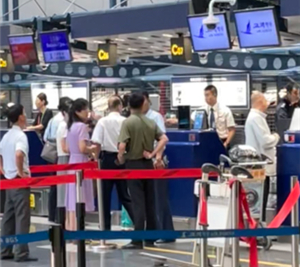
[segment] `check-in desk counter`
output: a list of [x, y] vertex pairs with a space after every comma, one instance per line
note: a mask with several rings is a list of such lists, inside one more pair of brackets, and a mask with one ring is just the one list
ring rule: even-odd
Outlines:
[[[48, 214], [48, 203], [49, 187], [43, 188], [37, 188], [31, 189], [30, 202], [31, 207], [32, 215], [47, 216]], [[40, 138], [36, 132], [32, 131], [24, 131], [27, 136], [29, 145], [29, 165], [45, 165], [48, 163], [40, 157], [43, 148], [43, 144]], [[0, 132], [0, 141], [4, 135], [8, 130], [3, 128]], [[42, 176], [44, 174], [31, 174], [32, 177]]]
[[[284, 133], [284, 143], [277, 147], [277, 208], [279, 212], [286, 199], [290, 193], [290, 187], [291, 189], [290, 181], [290, 177], [296, 175], [300, 182], [300, 131], [288, 131]], [[285, 219], [284, 225], [290, 225], [290, 215], [286, 221]], [[300, 207], [299, 210], [300, 213]]]
[[[219, 164], [219, 155], [227, 153], [216, 132], [212, 131], [186, 130], [168, 130], [167, 135], [169, 139], [165, 152], [169, 160], [169, 168], [200, 168], [205, 163]], [[198, 203], [193, 193], [194, 191], [194, 183], [195, 179], [189, 178], [184, 178], [182, 179], [173, 179], [169, 180], [169, 195], [171, 208], [173, 217], [177, 217], [192, 218], [196, 217]]]

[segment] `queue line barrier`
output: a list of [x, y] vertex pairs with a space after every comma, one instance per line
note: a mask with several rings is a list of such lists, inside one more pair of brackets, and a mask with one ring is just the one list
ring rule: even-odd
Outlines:
[[[236, 238], [247, 237], [270, 236], [287, 236], [300, 235], [300, 227], [283, 227], [281, 228], [270, 228], [248, 229], [207, 230], [205, 231], [194, 230], [172, 231], [167, 230], [165, 231], [156, 231], [158, 230], [150, 231], [97, 231], [93, 230], [81, 231], [63, 231], [63, 238], [65, 241], [72, 240], [99, 240], [103, 239], [108, 240], [146, 240], [171, 239], [196, 239], [219, 238]], [[38, 242], [47, 240], [51, 241], [52, 237], [51, 238], [52, 233], [49, 231], [42, 231], [34, 233], [25, 234], [9, 236], [2, 236], [0, 239], [1, 246], [4, 247], [20, 244], [25, 244]], [[52, 228], [58, 227], [60, 226], [52, 226]]]

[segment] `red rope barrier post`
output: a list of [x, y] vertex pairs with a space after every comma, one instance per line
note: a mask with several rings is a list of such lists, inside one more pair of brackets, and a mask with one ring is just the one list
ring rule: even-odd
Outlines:
[[[292, 267], [299, 267], [299, 235], [293, 235], [291, 244], [292, 246]], [[294, 227], [299, 227], [299, 198], [298, 200], [295, 204], [292, 209], [291, 216], [291, 226]], [[291, 192], [292, 192], [295, 186], [299, 183], [298, 178], [297, 176], [292, 176], [291, 179]]]
[[[82, 202], [82, 192], [83, 172], [81, 171], [76, 171], [76, 211], [77, 227], [77, 231], [81, 231], [85, 230], [85, 203]], [[77, 266], [80, 267], [86, 267], [86, 253], [85, 240], [78, 240], [77, 247]]]
[[[231, 223], [232, 229], [238, 229], [239, 223], [239, 203], [240, 195], [239, 197], [240, 191], [240, 181], [236, 180], [233, 183], [231, 194]], [[239, 267], [239, 238], [232, 238], [232, 267]]]
[[[101, 231], [105, 231], [104, 211], [103, 204], [103, 198], [102, 185], [102, 181], [99, 176], [97, 180], [96, 179], [97, 189], [97, 194], [98, 212], [99, 224], [99, 228]], [[96, 247], [93, 248], [96, 250], [100, 250], [115, 249], [117, 246], [114, 244], [106, 244], [105, 240], [100, 240], [100, 245]], [[101, 167], [101, 160], [98, 160], [98, 168], [100, 171]]]

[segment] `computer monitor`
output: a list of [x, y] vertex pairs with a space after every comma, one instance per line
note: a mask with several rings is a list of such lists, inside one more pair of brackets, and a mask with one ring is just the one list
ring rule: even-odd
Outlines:
[[204, 19], [207, 18], [208, 14], [202, 14], [198, 15], [188, 16], [188, 24], [194, 52], [199, 52], [217, 50], [226, 50], [231, 49], [232, 45], [226, 15], [226, 13], [218, 13], [213, 15], [218, 18], [219, 22], [215, 29], [208, 29], [206, 25], [203, 22]]
[[195, 116], [193, 127], [193, 129], [201, 130], [208, 129], [208, 116], [206, 110], [197, 110]]
[[178, 109], [178, 129], [190, 129], [191, 127], [190, 109], [190, 106], [179, 106]]
[[259, 9], [251, 9], [241, 10], [235, 11], [234, 15], [237, 33], [240, 48], [266, 47], [275, 46], [280, 46], [281, 42], [277, 19], [276, 18], [275, 10], [272, 6], [267, 8]]

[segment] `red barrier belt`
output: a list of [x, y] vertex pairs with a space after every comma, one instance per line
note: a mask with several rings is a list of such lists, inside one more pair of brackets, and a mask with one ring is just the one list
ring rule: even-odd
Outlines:
[[[239, 229], [245, 229], [244, 219], [243, 215], [243, 211], [246, 213], [247, 219], [250, 229], [255, 229], [257, 225], [256, 221], [251, 217], [249, 206], [247, 200], [246, 193], [241, 183], [240, 184], [240, 190], [238, 207], [239, 209]], [[256, 237], [250, 237], [246, 238], [241, 238], [241, 241], [242, 240], [248, 244], [249, 244], [249, 267], [258, 267], [258, 259], [257, 246], [257, 242]], [[230, 188], [232, 188], [232, 184], [236, 181], [232, 179], [229, 183]]]
[[207, 195], [203, 187], [201, 187], [201, 192], [199, 200], [200, 199], [201, 199], [200, 204], [201, 202], [201, 206], [199, 218], [199, 225], [206, 226], [208, 225], [207, 207]]
[[293, 189], [289, 195], [285, 202], [278, 213], [274, 218], [270, 224], [269, 223], [268, 228], [277, 228], [282, 225], [282, 224], [287, 217], [290, 213], [292, 209], [297, 202], [300, 197], [300, 186], [299, 182], [297, 183], [296, 183]]
[[34, 187], [41, 187], [55, 185], [60, 184], [75, 183], [75, 176], [76, 175], [72, 174], [71, 175], [51, 176], [35, 178], [26, 178], [10, 180], [1, 180], [0, 183], [0, 189], [3, 190], [10, 189]]
[[172, 169], [150, 170], [94, 170], [84, 170], [84, 175], [85, 179], [100, 179], [98, 178], [105, 179], [171, 179], [188, 177], [189, 178], [197, 178], [201, 177], [202, 173], [201, 169], [199, 168], [197, 169]]
[[98, 166], [97, 162], [95, 162], [91, 161], [91, 162], [82, 163], [68, 164], [48, 165], [41, 165], [31, 166], [30, 169], [31, 173], [45, 173], [61, 171], [81, 170], [88, 169], [93, 169], [98, 168]]

